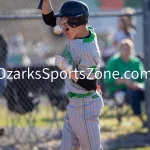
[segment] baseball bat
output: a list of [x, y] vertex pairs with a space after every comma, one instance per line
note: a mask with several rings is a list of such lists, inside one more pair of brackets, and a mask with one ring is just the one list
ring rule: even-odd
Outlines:
[[37, 9], [42, 10], [43, 0], [40, 0], [40, 2], [37, 8]]

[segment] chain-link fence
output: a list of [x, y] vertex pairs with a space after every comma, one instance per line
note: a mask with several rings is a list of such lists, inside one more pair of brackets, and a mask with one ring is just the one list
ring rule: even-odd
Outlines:
[[[61, 129], [66, 107], [68, 100], [66, 90], [64, 86], [64, 81], [59, 74], [57, 78], [52, 81], [52, 77], [56, 78], [57, 75], [55, 71], [60, 72], [58, 68], [54, 66], [54, 62], [53, 55], [56, 53], [64, 53], [66, 39], [63, 34], [59, 35], [55, 35], [52, 28], [45, 25], [40, 14], [37, 10], [30, 10], [36, 7], [36, 3], [31, 1], [25, 1], [23, 4], [17, 1], [9, 2], [4, 3], [0, 2], [2, 6], [0, 17], [0, 24], [2, 36], [0, 39], [0, 55], [1, 77], [7, 76], [7, 78], [0, 79], [3, 86], [1, 92], [3, 94], [1, 98], [1, 105], [2, 119], [1, 123], [4, 128], [5, 132], [4, 138], [0, 139], [1, 147], [5, 149], [5, 145], [9, 145], [11, 148], [11, 144], [30, 143], [28, 146], [22, 149], [31, 149], [36, 145], [43, 144], [47, 149], [48, 145], [44, 145], [44, 141], [51, 141]], [[88, 22], [94, 27], [98, 37], [98, 43], [102, 52], [103, 61], [101, 63], [101, 71], [104, 70], [107, 60], [107, 56], [113, 55], [114, 51], [111, 45], [112, 43], [108, 43], [105, 38], [107, 34], [113, 38], [118, 25], [118, 18], [121, 12], [119, 11], [112, 14], [108, 13], [98, 13], [92, 14]], [[137, 13], [134, 18], [136, 29], [136, 33], [134, 38], [137, 55], [143, 60], [143, 18], [142, 13]], [[99, 79], [104, 94], [108, 92], [104, 83], [103, 79]], [[106, 43], [111, 44], [107, 46], [110, 48], [111, 54], [105, 52]], [[58, 8], [54, 1], [54, 9], [58, 10]], [[21, 149], [23, 148], [17, 147], [16, 148]], [[1, 134], [3, 135], [3, 129]], [[136, 11], [140, 12], [140, 10]], [[5, 86], [5, 90], [3, 90]]]
[[[54, 66], [53, 57], [52, 58], [54, 52], [62, 53], [65, 46], [65, 40], [63, 35], [57, 37], [52, 31], [52, 29], [44, 25], [40, 14], [40, 18], [32, 19], [23, 19], [23, 16], [19, 19], [11, 19], [7, 17], [2, 19], [0, 22], [2, 31], [1, 46], [1, 80], [3, 84], [2, 90], [5, 86], [5, 90], [1, 91], [3, 95], [1, 99], [2, 99], [1, 110], [4, 112], [2, 116], [2, 127], [5, 127], [1, 130], [3, 137], [1, 140], [1, 147], [3, 148], [7, 145], [16, 144], [14, 145], [21, 144], [21, 150], [24, 145], [23, 149], [33, 149], [36, 142], [40, 143], [44, 143], [46, 141], [51, 141], [55, 135], [61, 134], [62, 124], [65, 111], [68, 100], [66, 91], [64, 87], [64, 80], [61, 79], [60, 76], [57, 77], [57, 73], [60, 73], [60, 70]], [[26, 14], [27, 18], [32, 12]], [[15, 12], [16, 15], [21, 14]], [[2, 14], [3, 18], [6, 14]], [[47, 147], [46, 143], [43, 147]], [[17, 149], [16, 145], [13, 149]], [[54, 79], [52, 82], [53, 77], [58, 79]], [[8, 146], [9, 149], [12, 146]]]

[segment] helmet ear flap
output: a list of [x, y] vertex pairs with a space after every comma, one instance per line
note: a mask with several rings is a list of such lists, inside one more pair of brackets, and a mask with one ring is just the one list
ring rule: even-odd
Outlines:
[[82, 16], [78, 17], [68, 17], [68, 22], [67, 23], [70, 27], [74, 28], [81, 25], [86, 25], [88, 22], [88, 17]]

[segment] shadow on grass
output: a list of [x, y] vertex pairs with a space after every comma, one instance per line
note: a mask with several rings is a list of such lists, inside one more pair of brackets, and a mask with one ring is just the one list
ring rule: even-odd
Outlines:
[[[53, 122], [54, 120], [55, 119], [46, 118], [42, 118], [41, 121], [43, 122], [50, 123], [48, 122]], [[56, 122], [57, 121], [63, 121], [63, 118], [57, 118]]]
[[148, 142], [147, 134], [146, 133], [136, 132], [134, 133], [132, 133], [124, 135], [119, 136], [115, 139], [111, 139], [107, 141], [106, 142], [105, 144], [107, 145], [107, 149], [110, 150], [126, 149], [131, 148], [144, 147], [150, 145], [150, 138]]
[[101, 130], [102, 133], [107, 132], [113, 132], [117, 130], [116, 126], [115, 128], [113, 127], [114, 128], [107, 127], [103, 127], [102, 125]]
[[113, 119], [111, 118], [116, 118], [117, 114], [108, 114], [106, 113], [108, 112], [104, 113], [99, 117], [102, 118], [109, 119], [109, 118]]

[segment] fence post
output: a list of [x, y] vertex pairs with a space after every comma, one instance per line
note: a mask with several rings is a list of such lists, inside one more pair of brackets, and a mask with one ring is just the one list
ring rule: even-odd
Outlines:
[[[150, 71], [150, 0], [144, 0], [143, 3], [144, 20], [144, 45], [145, 61], [145, 67], [146, 71], [149, 71]], [[145, 94], [146, 102], [146, 108], [148, 120], [147, 119], [148, 127], [148, 140], [150, 140], [150, 73], [148, 72], [146, 82]]]

